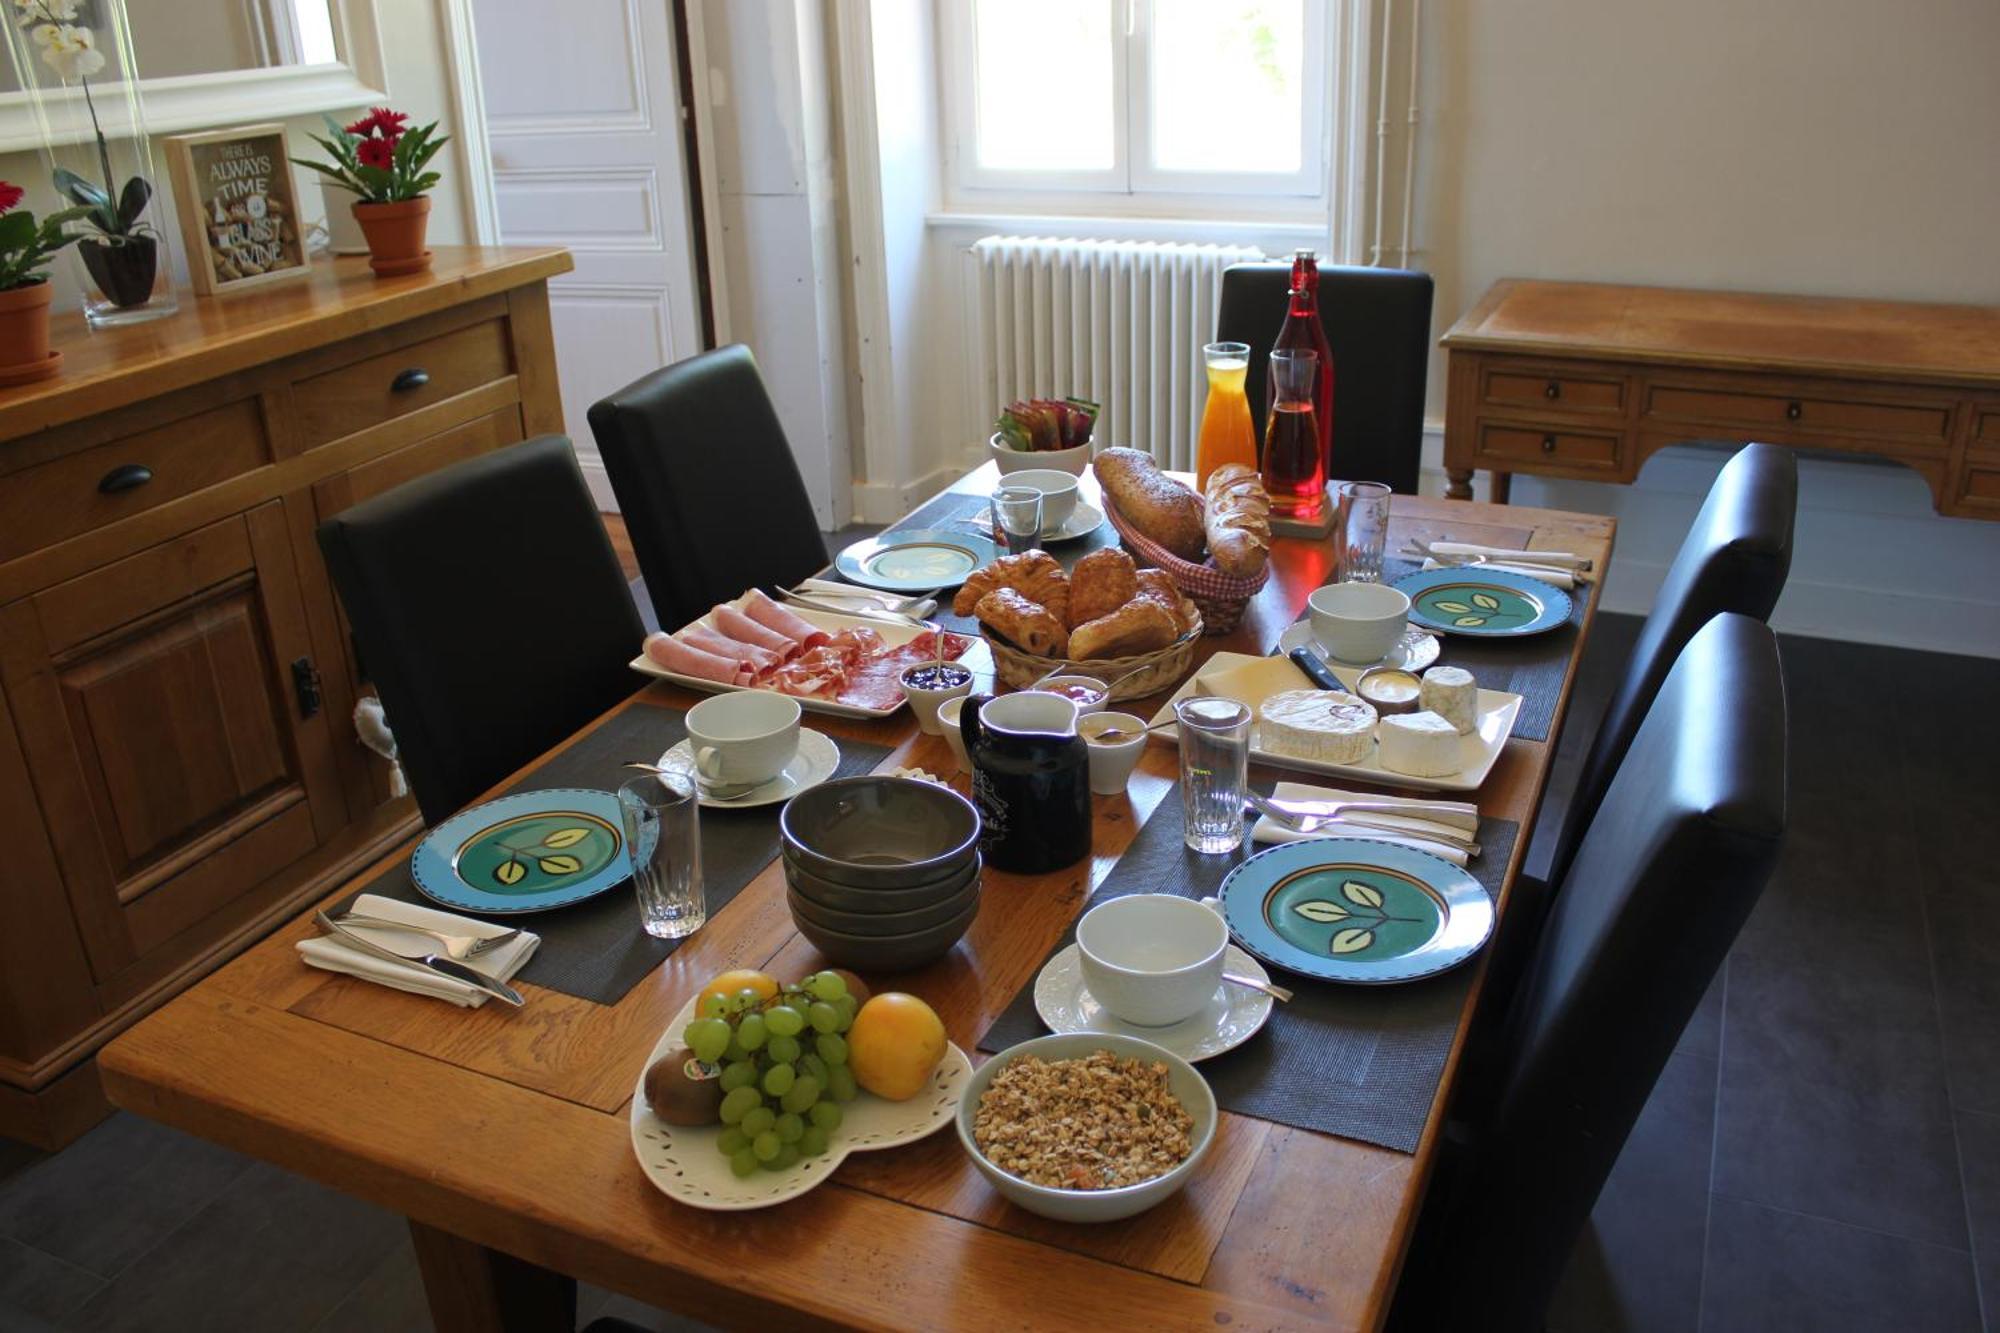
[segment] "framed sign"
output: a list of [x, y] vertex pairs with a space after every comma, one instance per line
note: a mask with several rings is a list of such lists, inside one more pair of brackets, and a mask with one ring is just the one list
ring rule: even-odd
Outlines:
[[275, 123], [172, 137], [165, 140], [187, 252], [191, 280], [199, 295], [213, 295], [305, 276], [309, 267], [283, 126]]

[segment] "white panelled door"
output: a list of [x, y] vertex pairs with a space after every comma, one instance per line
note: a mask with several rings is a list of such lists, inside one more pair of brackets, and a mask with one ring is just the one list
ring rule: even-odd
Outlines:
[[640, 376], [701, 350], [676, 56], [667, 0], [475, 0], [475, 22], [501, 240], [508, 244], [566, 246], [574, 254], [575, 270], [550, 283], [551, 312], [567, 427], [601, 505], [614, 504], [585, 419], [589, 405]]

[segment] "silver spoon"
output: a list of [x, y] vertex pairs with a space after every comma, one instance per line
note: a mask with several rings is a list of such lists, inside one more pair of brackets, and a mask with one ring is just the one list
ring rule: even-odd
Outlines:
[[1280, 986], [1241, 974], [1223, 972], [1222, 979], [1227, 983], [1255, 990], [1269, 995], [1279, 1002], [1289, 1002], [1293, 997], [1293, 992]]

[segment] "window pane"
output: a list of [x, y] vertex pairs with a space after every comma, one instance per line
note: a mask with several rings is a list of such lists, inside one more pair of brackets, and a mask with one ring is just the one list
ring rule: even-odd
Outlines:
[[977, 163], [982, 168], [999, 170], [1102, 171], [1114, 167], [1112, 6], [1109, 0], [976, 0], [974, 11]]
[[1301, 169], [1303, 0], [1154, 0], [1151, 47], [1150, 86], [1153, 165], [1175, 171], [1292, 173]]

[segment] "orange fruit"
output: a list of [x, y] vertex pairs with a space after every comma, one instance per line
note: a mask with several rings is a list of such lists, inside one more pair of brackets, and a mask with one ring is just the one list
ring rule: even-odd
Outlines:
[[727, 998], [746, 988], [754, 990], [767, 1001], [779, 992], [779, 983], [766, 973], [752, 969], [734, 969], [720, 974], [710, 981], [697, 996], [695, 1013], [700, 1014], [709, 996], [719, 994]]
[[850, 1067], [859, 1086], [890, 1101], [906, 1101], [923, 1090], [943, 1057], [948, 1040], [939, 1016], [921, 999], [905, 993], [889, 992], [873, 996], [860, 1008], [847, 1035]]

